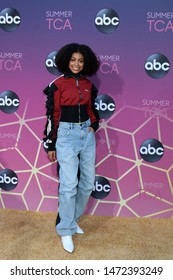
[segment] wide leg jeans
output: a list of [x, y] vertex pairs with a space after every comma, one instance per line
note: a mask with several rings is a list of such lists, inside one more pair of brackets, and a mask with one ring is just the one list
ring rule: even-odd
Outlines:
[[[60, 184], [59, 186], [58, 209], [59, 213], [60, 221], [56, 226], [56, 231], [60, 236], [69, 235], [73, 235], [76, 231], [76, 223], [85, 210], [86, 205], [94, 186], [95, 176], [96, 143], [95, 136], [94, 132], [87, 130], [90, 124], [90, 120], [80, 124], [74, 123], [60, 122], [58, 130], [58, 135], [57, 139], [56, 146], [57, 159], [60, 167], [59, 170], [59, 180]], [[78, 176], [78, 172], [80, 169], [80, 176]]]

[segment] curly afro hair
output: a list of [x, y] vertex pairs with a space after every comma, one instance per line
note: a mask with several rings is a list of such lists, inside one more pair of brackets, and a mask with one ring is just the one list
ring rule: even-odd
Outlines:
[[64, 73], [69, 71], [69, 63], [73, 53], [80, 53], [83, 55], [84, 59], [84, 66], [83, 73], [88, 76], [92, 76], [93, 75], [98, 71], [100, 64], [100, 63], [95, 54], [91, 49], [89, 46], [82, 44], [75, 43], [71, 43], [64, 46], [59, 50], [55, 58], [55, 63], [58, 69], [61, 73]]

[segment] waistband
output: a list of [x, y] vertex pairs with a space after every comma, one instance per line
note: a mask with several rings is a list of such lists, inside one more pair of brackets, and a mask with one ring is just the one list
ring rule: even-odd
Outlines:
[[78, 123], [68, 122], [64, 122], [60, 121], [59, 124], [59, 126], [63, 126], [72, 128], [75, 127], [89, 127], [91, 123], [90, 119], [89, 119], [86, 121]]
[[87, 106], [85, 105], [72, 105], [70, 106], [61, 106], [61, 114], [60, 121], [65, 122], [78, 123], [80, 119], [80, 121], [81, 123], [87, 121], [89, 117], [89, 116], [87, 112]]

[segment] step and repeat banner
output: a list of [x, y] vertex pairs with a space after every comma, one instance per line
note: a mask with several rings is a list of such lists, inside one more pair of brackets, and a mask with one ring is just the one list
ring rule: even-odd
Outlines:
[[46, 121], [44, 88], [59, 75], [54, 62], [55, 55], [62, 46], [68, 43], [76, 42], [89, 45], [97, 55], [101, 63], [98, 73], [91, 79], [99, 90], [95, 105], [101, 119], [100, 127], [96, 134], [97, 146], [96, 176], [92, 194], [85, 212], [90, 215], [168, 218], [173, 217], [173, 61], [173, 0], [167, 0], [120, 0], [80, 1], [34, 0], [0, 0], [0, 7], [0, 166], [0, 208], [56, 212], [58, 208], [58, 186], [57, 163], [50, 163], [47, 156], [46, 146], [43, 146], [42, 138]]

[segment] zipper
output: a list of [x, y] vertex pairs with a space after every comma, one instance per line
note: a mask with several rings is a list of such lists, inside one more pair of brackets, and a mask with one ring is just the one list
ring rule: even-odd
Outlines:
[[81, 114], [80, 100], [84, 99], [83, 98], [82, 93], [79, 87], [79, 83], [77, 79], [76, 81], [76, 84], [78, 89], [79, 95], [78, 109], [79, 117], [79, 124], [81, 121], [81, 115], [80, 112]]
[[78, 107], [79, 117], [79, 123], [81, 123], [80, 112], [80, 103], [78, 103]]

